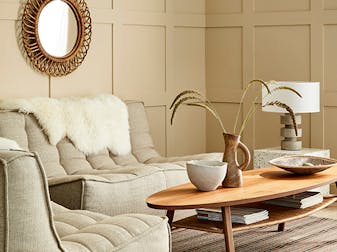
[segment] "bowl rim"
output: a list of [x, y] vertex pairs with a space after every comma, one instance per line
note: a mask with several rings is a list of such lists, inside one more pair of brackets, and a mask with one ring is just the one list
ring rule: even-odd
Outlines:
[[[308, 155], [288, 155], [276, 158], [275, 158], [267, 162], [270, 164], [277, 167], [287, 168], [296, 169], [305, 169], [324, 168], [329, 168], [335, 165], [337, 165], [337, 160], [332, 158], [323, 157]], [[333, 162], [330, 164], [321, 165], [307, 166], [292, 166], [288, 165], [276, 164], [275, 161], [277, 161], [281, 159], [286, 159], [289, 158], [309, 158], [323, 160], [330, 162]]]
[[[226, 162], [215, 160], [190, 160], [185, 163], [188, 165], [193, 165], [200, 166], [208, 168], [218, 168], [227, 167], [228, 163]], [[212, 165], [206, 164], [206, 161], [207, 162], [213, 163], [218, 165]], [[199, 162], [200, 162], [202, 163], [198, 163]]]

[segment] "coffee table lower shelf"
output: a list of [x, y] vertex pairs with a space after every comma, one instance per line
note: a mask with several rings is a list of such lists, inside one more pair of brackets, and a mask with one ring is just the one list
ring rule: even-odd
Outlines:
[[[335, 202], [337, 198], [328, 198], [323, 200], [323, 202], [314, 206], [303, 209], [296, 209], [287, 207], [275, 206], [267, 204], [259, 203], [240, 205], [241, 206], [258, 208], [265, 209], [269, 211], [269, 219], [259, 222], [252, 224], [247, 225], [243, 224], [232, 224], [232, 231], [238, 231], [261, 227], [272, 225], [281, 224], [286, 222], [295, 220], [309, 215], [314, 213], [326, 207]], [[184, 228], [197, 230], [215, 233], [224, 233], [223, 228], [223, 223], [216, 221], [198, 220], [196, 215], [174, 222], [171, 226], [178, 228]]]

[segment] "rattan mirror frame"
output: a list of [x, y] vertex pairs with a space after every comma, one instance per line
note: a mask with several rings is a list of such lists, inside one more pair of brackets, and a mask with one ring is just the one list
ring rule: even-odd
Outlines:
[[78, 36], [74, 47], [68, 54], [63, 57], [56, 57], [49, 54], [45, 51], [39, 39], [38, 30], [39, 17], [44, 7], [54, 0], [28, 0], [25, 6], [22, 18], [22, 41], [27, 55], [34, 67], [41, 72], [55, 77], [69, 74], [75, 70], [80, 66], [87, 54], [90, 45], [92, 29], [90, 13], [87, 5], [84, 0], [61, 0], [66, 3], [67, 3], [74, 13], [77, 23]]

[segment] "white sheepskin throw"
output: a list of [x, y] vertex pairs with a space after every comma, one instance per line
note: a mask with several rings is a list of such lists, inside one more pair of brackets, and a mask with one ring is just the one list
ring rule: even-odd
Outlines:
[[131, 149], [129, 130], [128, 114], [127, 105], [114, 95], [101, 95], [93, 97], [73, 97], [57, 99], [49, 98], [16, 99], [8, 100], [0, 100], [0, 108], [8, 110], [17, 110], [23, 113], [30, 113], [34, 114], [44, 131], [47, 135], [51, 144], [56, 145], [63, 137], [68, 137], [78, 149], [87, 155], [96, 153], [107, 148], [115, 155], [125, 155], [130, 153]]

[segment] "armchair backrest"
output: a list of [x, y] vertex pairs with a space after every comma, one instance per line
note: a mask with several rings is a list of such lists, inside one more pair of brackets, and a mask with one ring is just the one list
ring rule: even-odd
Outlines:
[[48, 251], [52, 252], [57, 251], [63, 251], [53, 223], [47, 184], [43, 169], [40, 161], [36, 154], [20, 151], [6, 151], [2, 150], [0, 153], [0, 252], [7, 252], [26, 251], [24, 252]]

